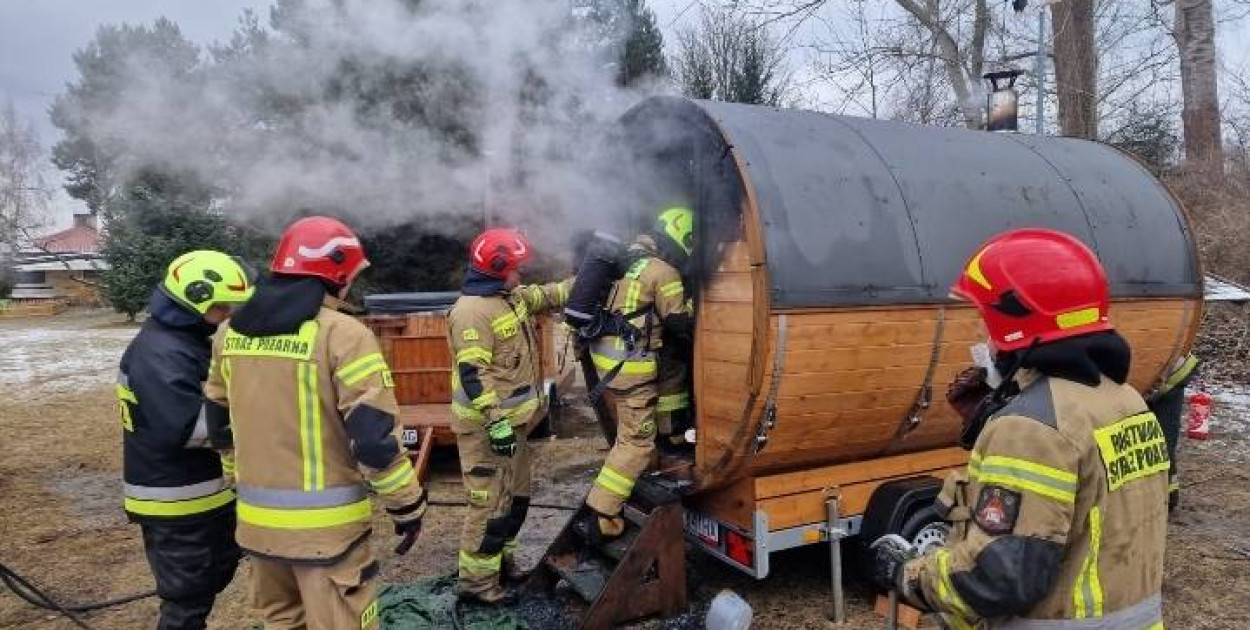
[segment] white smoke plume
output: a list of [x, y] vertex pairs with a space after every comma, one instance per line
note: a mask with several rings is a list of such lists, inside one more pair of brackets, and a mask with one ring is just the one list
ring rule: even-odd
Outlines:
[[[175, 75], [163, 69], [170, 66], [138, 55], [130, 59], [128, 86], [110, 112], [91, 114], [91, 135], [123, 147], [124, 168], [188, 172], [221, 190], [221, 209], [244, 216], [273, 218], [274, 227], [300, 209], [342, 213], [380, 226], [443, 213], [492, 217], [493, 222], [520, 225], [542, 246], [562, 247], [573, 229], [602, 226], [621, 212], [637, 211], [630, 187], [612, 168], [616, 161], [607, 132], [614, 120], [644, 94], [615, 88], [611, 64], [619, 49], [585, 24], [568, 0], [285, 0], [277, 5], [282, 31], [273, 33], [262, 20], [258, 31], [214, 49], [194, 73]], [[379, 86], [418, 94], [419, 111], [395, 111], [393, 101], [362, 108], [360, 99], [326, 97]], [[357, 68], [363, 85], [344, 84], [344, 64]], [[431, 70], [416, 78], [398, 71], [416, 65]], [[283, 115], [263, 118], [256, 113], [279, 109]]]

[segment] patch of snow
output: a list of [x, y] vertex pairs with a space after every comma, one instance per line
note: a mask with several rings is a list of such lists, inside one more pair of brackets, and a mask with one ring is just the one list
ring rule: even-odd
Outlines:
[[31, 328], [0, 330], [0, 391], [9, 397], [24, 398], [60, 393], [78, 392], [112, 382], [115, 378], [118, 362], [126, 346], [137, 332], [136, 328], [105, 328], [85, 329], [51, 326]]

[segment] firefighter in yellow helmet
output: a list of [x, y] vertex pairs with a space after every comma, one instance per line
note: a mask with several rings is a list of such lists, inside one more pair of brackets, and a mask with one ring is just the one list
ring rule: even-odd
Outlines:
[[368, 262], [359, 239], [345, 224], [327, 217], [307, 217], [290, 225], [277, 246], [270, 268], [274, 275], [260, 284], [252, 300], [235, 314], [215, 339], [206, 395], [210, 438], [218, 448], [235, 450], [240, 545], [251, 555], [251, 598], [267, 629], [375, 629], [379, 624], [376, 595], [379, 566], [370, 546], [373, 497], [383, 504], [401, 541], [396, 553], [405, 553], [418, 536], [427, 500], [401, 441], [392, 378], [375, 337], [359, 320], [338, 311], [342, 298]]
[[158, 628], [162, 630], [194, 630], [203, 629], [216, 597], [232, 581], [241, 553], [235, 541], [235, 494], [228, 486], [226, 465], [208, 445], [202, 386], [209, 372], [211, 338], [220, 323], [253, 295], [253, 285], [247, 269], [240, 261], [220, 252], [203, 250], [186, 253], [170, 263], [166, 276], [153, 292], [148, 305], [150, 316], [125, 351], [120, 363], [116, 388], [123, 431], [124, 508], [129, 519], [141, 526], [145, 551], [161, 600]]
[[[1051, 230], [1020, 229], [993, 238], [972, 257], [952, 291], [976, 306], [997, 354], [994, 369], [1003, 373], [1002, 385], [968, 409], [959, 390], [947, 396], [968, 420], [964, 444], [972, 443], [968, 470], [948, 477], [936, 505], [952, 528], [947, 545], [917, 558], [906, 541], [895, 535], [876, 540], [874, 580], [882, 587], [896, 589], [909, 603], [939, 613], [952, 628], [1162, 630], [1161, 594], [1166, 526], [1168, 452], [1163, 429], [1140, 395], [1127, 381], [1132, 357], [1128, 345], [1109, 321], [1110, 296], [1106, 276], [1094, 253], [1072, 236]], [[955, 390], [975, 388], [969, 381]]]
[[620, 313], [637, 333], [631, 340], [618, 335], [607, 335], [591, 341], [590, 354], [599, 376], [613, 396], [618, 429], [615, 442], [588, 495], [586, 503], [591, 510], [587, 533], [593, 538], [612, 538], [624, 532], [623, 505], [632, 493], [636, 480], [651, 464], [656, 446], [658, 409], [663, 399], [666, 413], [682, 409], [690, 403], [684, 387], [684, 374], [680, 368], [663, 374], [661, 362], [665, 333], [678, 337], [689, 337], [693, 326], [687, 294], [679, 269], [686, 267], [693, 252], [694, 236], [694, 214], [689, 208], [676, 207], [664, 210], [657, 217], [650, 232], [639, 236], [629, 248], [625, 274], [612, 289], [607, 310]]
[[539, 361], [540, 343], [535, 326], [538, 317], [563, 306], [568, 296], [570, 281], [541, 285], [520, 285], [520, 268], [531, 256], [531, 246], [519, 230], [494, 227], [483, 232], [471, 243], [469, 267], [458, 299], [448, 314], [449, 344], [454, 357], [452, 417], [468, 504], [461, 532], [458, 556], [458, 595], [490, 604], [508, 603], [515, 597], [502, 586], [500, 576], [506, 570], [514, 572], [516, 537], [525, 521], [530, 501], [531, 469], [530, 450], [525, 436], [534, 419], [543, 416], [547, 406]]

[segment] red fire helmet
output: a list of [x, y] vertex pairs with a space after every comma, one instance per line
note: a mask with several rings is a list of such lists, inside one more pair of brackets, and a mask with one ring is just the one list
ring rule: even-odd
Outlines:
[[508, 228], [492, 228], [486, 230], [474, 239], [470, 247], [470, 265], [472, 269], [496, 278], [504, 278], [531, 258], [531, 248], [529, 242], [519, 230]]
[[272, 273], [318, 277], [340, 287], [348, 285], [369, 263], [359, 239], [349, 227], [335, 219], [322, 216], [313, 216], [298, 220], [289, 226], [280, 239], [270, 266]]
[[971, 301], [980, 313], [994, 346], [1000, 351], [1012, 351], [1025, 348], [1034, 343], [1047, 343], [1066, 338], [1113, 329], [1109, 319], [1110, 301], [1108, 283], [1104, 270], [1094, 253], [1079, 240], [1065, 233], [1047, 229], [1026, 228], [1006, 232], [986, 242], [967, 263], [951, 290], [954, 296]]

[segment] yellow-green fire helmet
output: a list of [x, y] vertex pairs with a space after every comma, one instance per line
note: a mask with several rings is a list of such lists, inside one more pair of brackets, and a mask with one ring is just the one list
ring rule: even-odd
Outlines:
[[166, 294], [177, 302], [201, 315], [205, 314], [214, 304], [242, 304], [252, 297], [254, 288], [248, 269], [240, 259], [213, 250], [197, 250], [179, 256], [169, 266], [162, 286]]
[[691, 209], [684, 207], [673, 207], [665, 210], [660, 213], [655, 223], [654, 230], [657, 234], [666, 236], [687, 256], [691, 255], [693, 248], [694, 215]]

